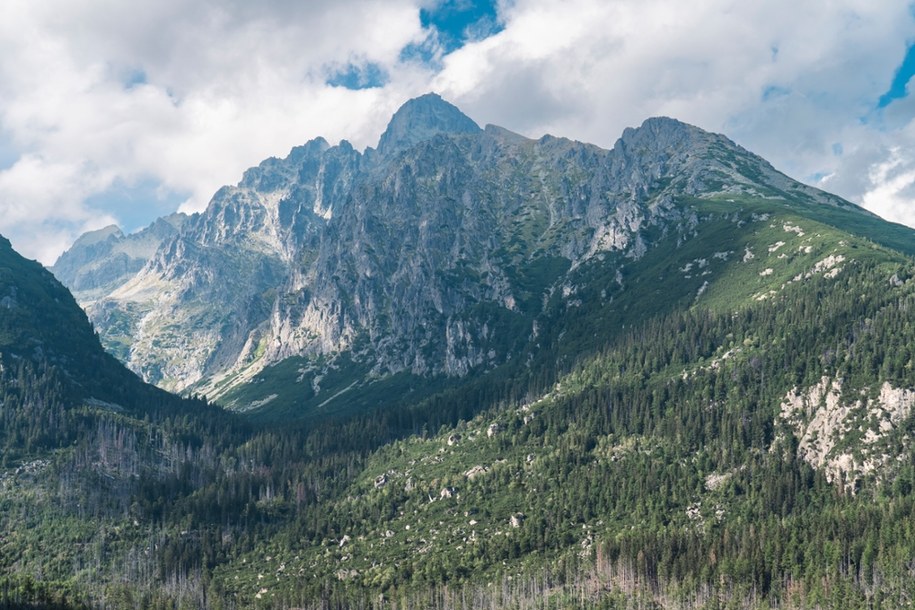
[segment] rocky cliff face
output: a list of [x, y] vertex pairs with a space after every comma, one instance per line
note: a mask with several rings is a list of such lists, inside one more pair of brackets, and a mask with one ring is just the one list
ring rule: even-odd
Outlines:
[[130, 279], [141, 270], [163, 242], [178, 234], [188, 216], [179, 213], [159, 219], [148, 227], [134, 234], [126, 235], [116, 226], [111, 226], [84, 234], [56, 262], [51, 270], [58, 279], [67, 286], [82, 304], [88, 305]]
[[157, 241], [155, 251], [124, 259], [117, 247], [130, 239], [114, 229], [82, 238], [53, 268], [75, 290], [104, 289], [107, 293], [90, 304], [89, 314], [108, 346], [147, 380], [176, 391], [194, 387], [216, 397], [250, 380], [264, 367], [294, 356], [327, 368], [342, 354], [377, 377], [403, 372], [424, 376], [458, 376], [508, 360], [537, 330], [547, 296], [563, 286], [566, 274], [593, 259], [607, 260], [620, 269], [644, 256], [660, 235], [689, 239], [699, 218], [680, 200], [726, 193], [801, 199], [837, 206], [854, 206], [791, 180], [725, 138], [667, 118], [650, 119], [637, 129], [627, 129], [611, 151], [549, 135], [535, 141], [490, 125], [483, 130], [453, 106], [432, 94], [409, 101], [396, 113], [375, 150], [357, 151], [345, 141], [333, 147], [321, 138], [294, 149], [285, 159], [269, 159], [246, 172], [238, 185], [219, 190], [204, 213], [148, 231]]

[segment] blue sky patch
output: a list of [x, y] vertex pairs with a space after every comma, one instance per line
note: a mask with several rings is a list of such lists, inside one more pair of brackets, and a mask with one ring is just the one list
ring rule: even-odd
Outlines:
[[462, 47], [465, 43], [484, 39], [503, 30], [504, 26], [498, 20], [497, 2], [493, 0], [446, 0], [439, 2], [431, 8], [420, 10], [421, 25], [425, 28], [434, 28], [438, 34], [439, 43], [445, 54]]
[[0, 134], [0, 171], [10, 168], [19, 160], [20, 156], [19, 152], [7, 138]]
[[353, 90], [381, 87], [387, 83], [388, 79], [388, 75], [378, 64], [372, 63], [359, 64], [351, 63], [344, 69], [333, 74], [327, 79], [326, 83], [331, 86], [338, 87], [342, 87]]
[[790, 89], [783, 87], [771, 85], [764, 88], [761, 98], [763, 102], [768, 101], [786, 96], [790, 94]]
[[163, 189], [158, 181], [151, 179], [146, 179], [133, 184], [117, 182], [105, 192], [94, 195], [86, 200], [88, 207], [113, 215], [117, 220], [119, 225], [126, 234], [145, 227], [160, 217], [174, 213], [189, 195]]
[[434, 64], [443, 56], [456, 50], [468, 43], [484, 39], [500, 32], [505, 28], [498, 18], [498, 2], [494, 0], [440, 0], [429, 8], [420, 8], [420, 19], [422, 27], [431, 33], [423, 43], [409, 45], [401, 51], [401, 61], [418, 61], [428, 64]]
[[430, 36], [420, 43], [412, 43], [401, 50], [399, 59], [404, 62], [417, 61], [424, 64], [436, 64], [440, 58], [441, 53], [435, 42], [434, 37]]
[[147, 84], [147, 76], [144, 70], [138, 68], [136, 69], [132, 69], [127, 72], [122, 80], [123, 84], [125, 90], [129, 90], [140, 85]]
[[889, 89], [880, 98], [878, 102], [878, 108], [884, 108], [897, 99], [905, 98], [907, 94], [906, 87], [908, 82], [915, 74], [915, 44], [908, 46], [906, 55], [902, 63], [897, 70]]

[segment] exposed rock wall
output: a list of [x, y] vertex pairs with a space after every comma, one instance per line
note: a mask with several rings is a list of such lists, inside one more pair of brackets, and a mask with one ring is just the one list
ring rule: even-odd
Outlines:
[[[721, 137], [667, 118], [650, 119], [637, 129], [627, 129], [611, 151], [549, 135], [535, 141], [490, 125], [483, 129], [438, 96], [428, 95], [409, 102], [395, 114], [376, 150], [356, 151], [345, 141], [333, 147], [319, 138], [247, 171], [238, 185], [219, 189], [206, 210], [161, 233], [153, 251], [138, 258], [143, 268], [125, 267], [99, 283], [108, 290], [88, 310], [107, 345], [147, 380], [176, 391], [198, 384], [212, 396], [248, 379], [258, 369], [291, 356], [327, 358], [343, 353], [368, 364], [377, 376], [404, 371], [422, 375], [459, 375], [506, 360], [521, 339], [510, 328], [533, 328], [547, 293], [564, 283], [564, 274], [595, 257], [613, 256], [620, 266], [643, 256], [653, 246], [652, 235], [678, 233], [686, 239], [698, 220], [677, 204], [678, 197], [708, 196], [724, 188], [777, 194], [779, 188], [808, 189], [811, 199], [821, 195], [778, 174], [765, 162]], [[75, 278], [98, 262], [84, 247], [58, 264]], [[113, 233], [105, 238], [119, 243], [126, 238]]]
[[[843, 393], [843, 381], [823, 376], [819, 383], [805, 389], [796, 388], [787, 394], [781, 405], [779, 418], [798, 439], [797, 456], [816, 468], [824, 470], [829, 481], [844, 485], [848, 490], [854, 491], [858, 478], [878, 472], [891, 460], [897, 459], [899, 451], [888, 451], [888, 447], [901, 445], [887, 442], [893, 435], [900, 433], [900, 425], [912, 416], [915, 405], [915, 390], [892, 387], [887, 381], [882, 384], [876, 396], [868, 396], [868, 390], [850, 395]], [[901, 446], [910, 446], [911, 439], [903, 435]]]

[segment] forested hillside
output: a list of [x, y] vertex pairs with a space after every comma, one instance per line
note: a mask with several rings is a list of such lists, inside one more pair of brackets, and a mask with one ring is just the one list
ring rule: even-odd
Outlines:
[[[0, 245], [0, 608], [308, 608], [312, 609], [507, 608], [904, 608], [915, 600], [915, 260], [915, 233], [792, 180], [726, 140], [662, 118], [624, 135], [615, 154], [549, 137], [535, 142], [490, 127], [485, 136], [450, 114], [455, 132], [412, 132], [394, 121], [383, 154], [399, 154], [397, 161], [373, 166], [381, 201], [416, 213], [379, 225], [382, 205], [348, 209], [347, 229], [386, 235], [385, 252], [367, 249], [347, 259], [333, 227], [320, 238], [305, 230], [295, 269], [320, 269], [283, 297], [258, 284], [256, 298], [239, 305], [252, 319], [302, 323], [286, 342], [243, 341], [252, 359], [220, 396], [247, 411], [233, 414], [199, 394], [183, 399], [146, 384], [103, 350], [98, 335], [68, 292], [44, 269]], [[145, 351], [165, 336], [172, 356], [195, 346], [184, 330], [219, 291], [234, 291], [249, 275], [232, 274], [232, 284], [215, 280], [253, 257], [220, 258], [243, 235], [209, 229], [248, 225], [273, 248], [268, 205], [301, 203], [310, 222], [321, 223], [312, 200], [244, 199], [262, 192], [251, 185], [313, 154], [328, 167], [353, 150], [316, 144], [285, 159], [266, 162], [235, 190], [224, 190], [209, 213], [143, 239], [147, 284], [108, 312], [164, 322], [143, 338]], [[430, 196], [473, 181], [450, 165], [466, 155], [478, 160], [500, 147], [512, 150], [486, 179], [523, 187], [491, 204], [503, 210], [500, 239], [479, 245], [465, 232], [452, 259], [440, 245], [451, 224], [428, 223], [472, 199]], [[193, 315], [178, 319], [134, 305], [156, 303], [150, 277], [165, 270], [192, 297]], [[256, 358], [319, 340], [301, 330], [311, 324], [354, 341], [341, 352], [306, 351], [267, 363]], [[101, 250], [110, 268], [138, 243], [119, 236]], [[340, 299], [340, 325], [318, 314], [321, 289]], [[282, 275], [269, 257], [245, 271], [268, 283]], [[468, 210], [462, 230], [485, 228], [491, 209]], [[602, 173], [596, 178], [572, 172], [583, 156]], [[207, 362], [223, 353], [203, 350], [186, 361]], [[68, 269], [81, 278], [90, 270], [74, 257]], [[400, 291], [413, 296], [405, 311], [396, 310]], [[226, 326], [235, 341], [251, 328]], [[226, 321], [201, 317], [211, 331]], [[387, 283], [379, 270], [403, 274]], [[320, 251], [320, 265], [302, 253]]]
[[[696, 607], [902, 607], [912, 595], [913, 427], [911, 390], [890, 401], [892, 390], [915, 387], [912, 369], [913, 331], [907, 313], [914, 299], [911, 263], [870, 262], [850, 264], [839, 274], [785, 289], [779, 296], [730, 311], [696, 307], [663, 314], [630, 326], [551, 385], [512, 376], [441, 395], [412, 410], [415, 434], [370, 453], [337, 499], [301, 512], [268, 543], [217, 571], [233, 592], [291, 607], [326, 594], [329, 581], [339, 606], [375, 602], [377, 590], [407, 608], [433, 598], [437, 607]], [[804, 419], [832, 418], [825, 458], [845, 465], [837, 474], [808, 458], [787, 407], [795, 390], [816, 387], [824, 377], [842, 382], [841, 396], [829, 416], [815, 412], [827, 403], [812, 405]], [[274, 488], [273, 505], [291, 502], [291, 488], [282, 501]]]
[[[788, 285], [775, 296], [732, 308], [723, 305], [675, 307], [676, 297], [651, 316], [624, 316], [583, 298], [576, 315], [607, 331], [606, 340], [573, 360], [559, 351], [402, 407], [298, 427], [254, 428], [202, 402], [181, 402], [138, 382], [119, 388], [119, 404], [91, 396], [72, 383], [76, 373], [57, 363], [5, 353], [3, 374], [2, 592], [7, 608], [30, 601], [46, 607], [532, 607], [904, 607], [912, 591], [915, 460], [911, 403], [885, 404], [886, 389], [915, 388], [915, 330], [908, 314], [915, 303], [915, 267], [905, 258], [861, 241], [861, 260], [845, 260], [841, 272]], [[787, 416], [792, 394], [819, 385], [823, 377], [842, 381], [840, 404], [849, 407], [831, 431], [829, 457], [850, 453], [849, 468], [836, 477], [805, 459], [795, 421]], [[803, 415], [813, 421], [826, 399]], [[879, 468], [864, 467], [876, 455]]]

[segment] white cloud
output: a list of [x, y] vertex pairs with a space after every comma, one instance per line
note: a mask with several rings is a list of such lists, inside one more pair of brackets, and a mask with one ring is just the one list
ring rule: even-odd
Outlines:
[[[911, 150], [915, 99], [899, 100], [879, 114], [874, 109], [887, 89], [915, 31], [909, 2], [873, 3], [855, 0], [825, 3], [808, 0], [773, 0], [764, 3], [715, 0], [687, 3], [664, 0], [620, 0], [615, 2], [530, 0], [514, 3], [507, 11], [508, 26], [500, 35], [453, 52], [434, 84], [481, 120], [513, 127], [533, 137], [546, 132], [611, 146], [623, 129], [653, 115], [669, 115], [714, 131], [723, 132], [802, 181], [829, 174], [823, 186], [898, 221], [915, 224], [915, 202], [909, 189], [898, 189], [901, 180], [881, 182], [879, 167], [893, 157], [893, 146]], [[895, 193], [892, 206], [887, 203], [887, 192]]]
[[62, 248], [38, 247], [37, 231], [46, 226], [74, 237], [94, 217], [110, 222], [107, 212], [90, 208], [85, 199], [110, 187], [116, 179], [128, 184], [151, 176], [171, 191], [191, 194], [182, 208], [199, 211], [219, 186], [237, 181], [244, 169], [268, 156], [285, 154], [291, 147], [319, 134], [335, 140], [346, 136], [362, 147], [375, 142], [379, 108], [393, 113], [392, 103], [379, 103], [379, 90], [347, 91], [326, 86], [327, 75], [355, 60], [394, 66], [403, 47], [423, 36], [415, 3], [409, 1], [353, 0], [346, 2], [275, 2], [268, 4], [235, 1], [187, 3], [177, 0], [104, 4], [91, 0], [12, 0], [4, 6], [4, 19], [0, 29], [0, 127], [23, 159], [0, 173], [0, 229], [24, 253], [50, 263]]
[[0, 198], [2, 205], [4, 225], [16, 227], [17, 247], [38, 259], [46, 261], [51, 260], [71, 243], [74, 229], [82, 231], [98, 228], [114, 222], [112, 216], [92, 212], [83, 205], [84, 198], [108, 186], [104, 183], [109, 177], [87, 171], [82, 166], [50, 162], [33, 155], [24, 155], [12, 167], [0, 173]]
[[[867, 175], [868, 179], [867, 189], [861, 197], [864, 207], [890, 220], [915, 227], [915, 156], [895, 145], [890, 150], [887, 158], [873, 163]], [[911, 144], [907, 151], [912, 151]]]
[[[274, 0], [256, 3], [239, 0], [100, 2], [96, 0], [6, 0], [0, 30], [0, 133], [23, 158], [0, 173], [0, 229], [19, 249], [48, 263], [81, 229], [110, 221], [115, 209], [93, 209], [85, 200], [115, 184], [151, 179], [170, 192], [187, 194], [184, 210], [200, 210], [219, 185], [236, 182], [245, 168], [321, 134], [333, 142], [344, 137], [359, 147], [374, 145], [388, 118], [405, 99], [429, 90], [439, 91], [480, 123], [492, 122], [535, 137], [550, 132], [610, 147], [623, 130], [653, 115], [669, 115], [728, 135], [797, 178], [830, 175], [823, 185], [895, 219], [915, 223], [906, 171], [915, 166], [905, 153], [914, 142], [910, 99], [899, 100], [876, 116], [873, 110], [915, 34], [915, 21], [906, 2], [771, 0], [767, 2], [646, 0], [505, 0], [499, 4], [504, 30], [443, 57], [440, 69], [400, 59], [402, 48], [426, 38], [418, 12], [429, 0]], [[372, 62], [387, 72], [390, 81], [382, 88], [352, 91], [326, 86], [327, 76], [351, 62]], [[897, 157], [903, 161], [885, 176], [879, 169]], [[44, 232], [57, 234], [56, 246], [42, 245]]]
[[[843, 124], [858, 117], [869, 100], [876, 100], [904, 54], [906, 38], [915, 32], [905, 6], [881, 4], [878, 10], [858, 1], [829, 3], [779, 0], [763, 3], [716, 0], [688, 3], [654, 0], [603, 2], [579, 0], [567, 2], [517, 2], [508, 14], [508, 28], [498, 36], [457, 51], [447, 59], [446, 68], [435, 81], [440, 88], [487, 111], [493, 99], [519, 100], [545, 91], [558, 102], [549, 106], [563, 109], [547, 117], [523, 116], [533, 134], [545, 128], [610, 145], [625, 126], [634, 125], [650, 115], [669, 114], [714, 130], [752, 125], [747, 134], [755, 136], [764, 131], [785, 134], [769, 120], [765, 126], [754, 125], [753, 118], [767, 111], [761, 97], [768, 86], [778, 86], [793, 92], [789, 108], [779, 107], [780, 121], [791, 120], [792, 113], [804, 114], [808, 105], [829, 110], [827, 120], [841, 118]], [[504, 124], [512, 119], [511, 104], [505, 102], [490, 114]]]

